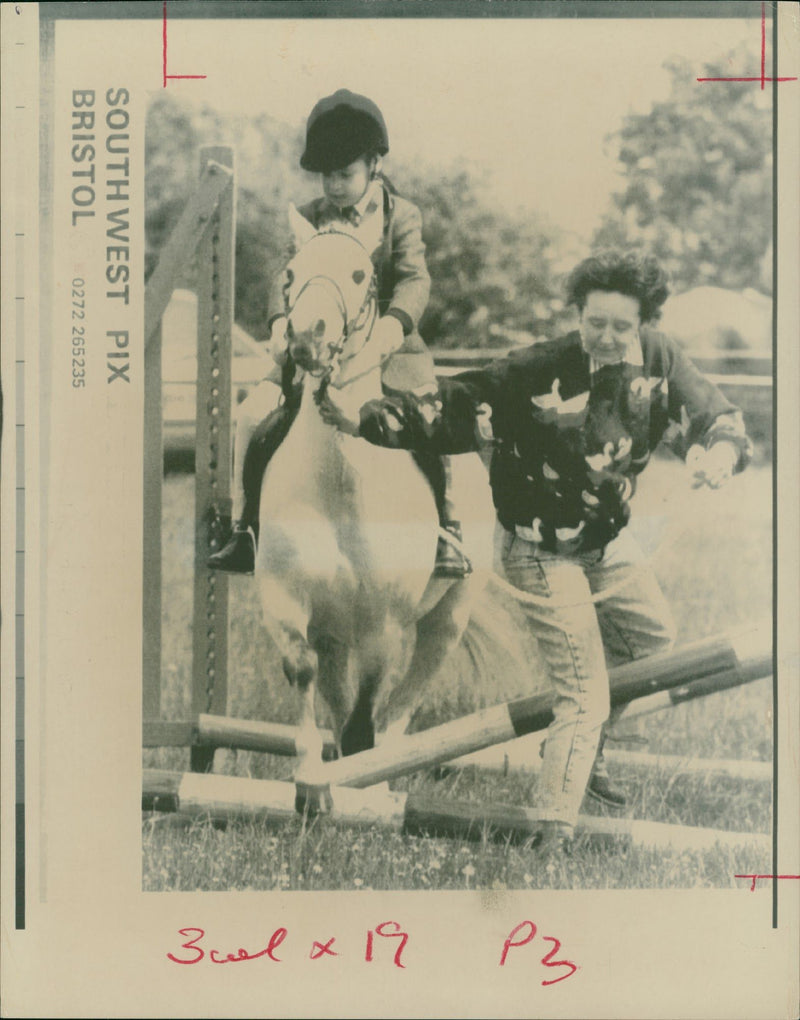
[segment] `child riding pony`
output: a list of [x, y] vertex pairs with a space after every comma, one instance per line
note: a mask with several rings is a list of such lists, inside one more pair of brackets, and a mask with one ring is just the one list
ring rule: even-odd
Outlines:
[[[304, 169], [322, 174], [323, 196], [300, 209], [301, 215], [317, 230], [333, 230], [353, 236], [370, 254], [377, 278], [377, 317], [371, 341], [384, 363], [382, 379], [387, 391], [410, 392], [432, 406], [436, 400], [437, 386], [432, 358], [418, 332], [418, 324], [429, 298], [430, 280], [425, 263], [421, 214], [415, 205], [398, 195], [380, 171], [382, 158], [388, 151], [388, 135], [382, 113], [370, 99], [343, 89], [317, 102], [308, 119], [305, 150], [299, 162]], [[282, 273], [273, 287], [270, 304], [271, 345], [276, 367], [266, 381], [239, 407], [236, 431], [233, 534], [223, 549], [209, 558], [210, 568], [246, 573], [253, 571], [258, 525], [258, 501], [264, 469], [285, 435], [286, 419], [281, 403], [281, 391], [288, 402], [296, 364], [287, 345], [287, 316], [284, 304], [286, 280]], [[437, 576], [461, 577], [470, 569], [460, 553], [461, 530], [449, 496], [449, 459], [419, 455], [418, 462], [434, 491], [440, 525], [450, 534], [437, 544], [435, 567]]]

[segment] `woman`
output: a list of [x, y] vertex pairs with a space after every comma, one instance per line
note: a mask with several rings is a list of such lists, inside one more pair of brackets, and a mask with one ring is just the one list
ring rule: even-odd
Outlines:
[[[412, 396], [402, 394], [364, 405], [358, 423], [345, 422], [329, 398], [324, 411], [329, 421], [385, 447], [427, 447], [440, 454], [474, 450], [489, 432], [495, 445], [490, 477], [502, 538], [502, 558], [507, 578], [521, 590], [537, 597], [525, 605], [556, 692], [553, 723], [549, 727], [537, 791], [541, 827], [534, 840], [540, 854], [567, 851], [609, 712], [608, 660], [614, 664], [668, 649], [674, 640], [674, 623], [654, 574], [626, 528], [636, 480], [670, 424], [684, 425], [683, 450], [689, 455], [696, 481], [717, 488], [747, 464], [751, 451], [740, 413], [691, 363], [674, 341], [653, 328], [668, 293], [664, 272], [653, 257], [609, 252], [585, 259], [573, 271], [567, 283], [568, 300], [579, 312], [579, 328], [555, 340], [538, 343], [484, 368], [440, 380], [441, 410], [432, 424], [425, 420]], [[601, 747], [592, 784], [602, 791], [605, 781]]]

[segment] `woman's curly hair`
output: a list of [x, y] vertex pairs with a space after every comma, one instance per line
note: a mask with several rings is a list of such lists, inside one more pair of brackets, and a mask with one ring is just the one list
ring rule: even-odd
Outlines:
[[566, 287], [567, 304], [575, 304], [579, 311], [583, 310], [588, 294], [594, 291], [617, 292], [631, 297], [639, 301], [641, 322], [645, 323], [657, 321], [660, 316], [661, 308], [669, 293], [667, 275], [654, 256], [633, 252], [605, 251], [587, 258], [580, 262], [570, 274]]

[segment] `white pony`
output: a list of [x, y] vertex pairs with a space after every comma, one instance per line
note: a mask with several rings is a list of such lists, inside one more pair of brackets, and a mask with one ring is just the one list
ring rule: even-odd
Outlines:
[[474, 572], [463, 580], [431, 578], [440, 526], [431, 489], [409, 452], [379, 448], [324, 423], [317, 404], [323, 393], [356, 419], [364, 402], [382, 396], [379, 357], [369, 346], [378, 310], [372, 261], [360, 242], [345, 233], [318, 232], [296, 213], [297, 254], [287, 266], [285, 290], [290, 354], [303, 371], [301, 405], [284, 441], [271, 460], [263, 482], [256, 570], [267, 629], [281, 652], [285, 675], [304, 694], [295, 779], [312, 784], [322, 758], [322, 740], [316, 724], [314, 700], [315, 683], [330, 708], [339, 753], [348, 754], [373, 746], [376, 732], [402, 733], [427, 684], [459, 642], [467, 624], [471, 599], [486, 581], [491, 564], [494, 515], [487, 474], [477, 454], [453, 457], [453, 489], [461, 507], [465, 549]]

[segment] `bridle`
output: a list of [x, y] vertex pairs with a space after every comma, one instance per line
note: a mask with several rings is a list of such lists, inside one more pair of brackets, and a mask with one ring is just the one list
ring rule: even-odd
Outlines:
[[[334, 373], [340, 371], [341, 367], [361, 352], [371, 337], [378, 311], [376, 274], [372, 272], [363, 301], [353, 316], [348, 318], [347, 303], [342, 289], [335, 279], [326, 274], [315, 274], [303, 283], [291, 304], [289, 302], [289, 290], [294, 282], [292, 270], [287, 268], [287, 278], [283, 288], [284, 305], [287, 321], [291, 322], [290, 316], [302, 296], [311, 285], [321, 285], [332, 293], [342, 320], [342, 329], [336, 341], [326, 343], [331, 358], [328, 364], [315, 372], [308, 372], [312, 377], [321, 378], [326, 384], [330, 382]], [[363, 332], [362, 342], [355, 350], [342, 353], [353, 333]], [[347, 234], [341, 234], [351, 240], [355, 240]]]

